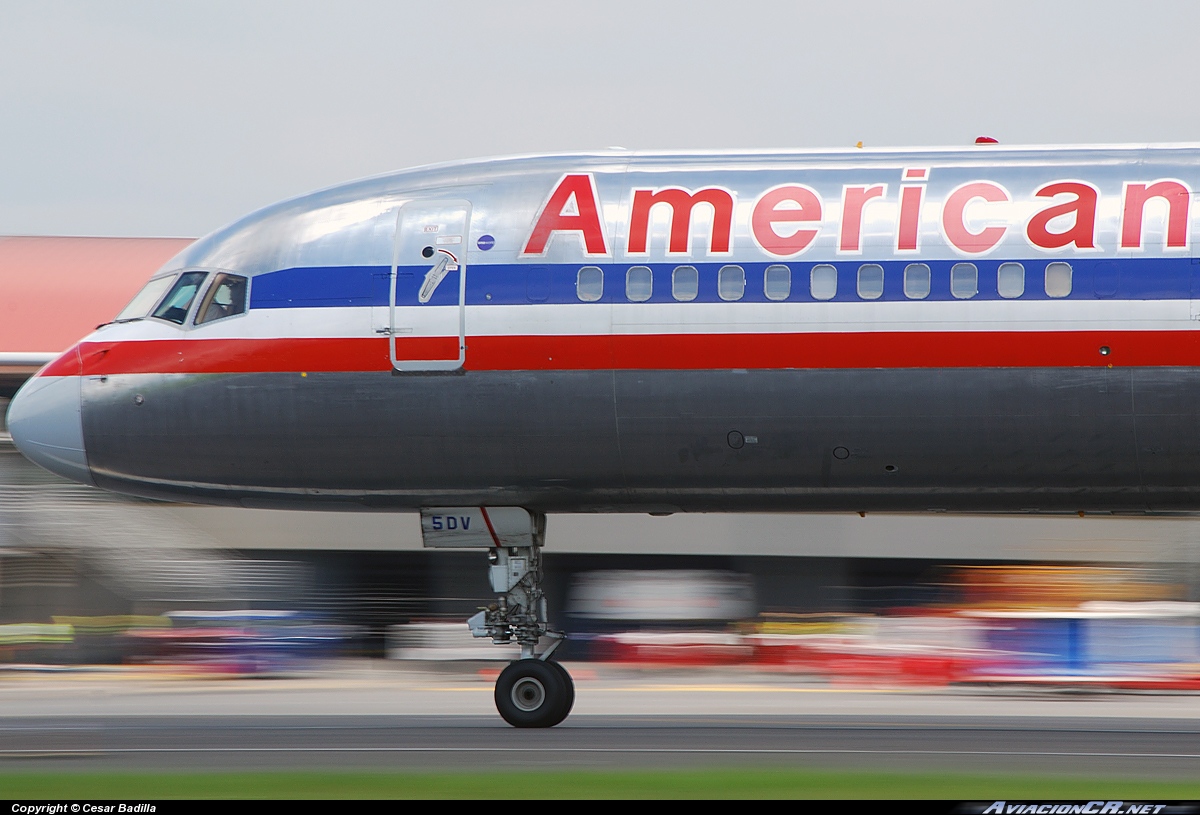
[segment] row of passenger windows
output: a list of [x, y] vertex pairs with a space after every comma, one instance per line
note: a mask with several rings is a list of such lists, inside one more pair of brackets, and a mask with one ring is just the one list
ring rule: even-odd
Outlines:
[[[979, 272], [974, 263], [955, 263], [950, 270], [950, 293], [956, 299], [971, 299], [979, 293]], [[1021, 262], [1002, 263], [997, 269], [997, 294], [1008, 299], [1021, 297], [1026, 291], [1026, 272]], [[815, 300], [832, 300], [838, 293], [838, 271], [832, 264], [817, 264], [810, 269], [809, 292]], [[763, 293], [768, 300], [779, 301], [788, 299], [792, 291], [792, 269], [786, 265], [778, 264], [766, 267], [763, 280]], [[883, 296], [885, 270], [880, 264], [867, 263], [857, 269], [856, 294], [862, 300], [875, 300]], [[653, 271], [647, 266], [632, 266], [625, 273], [625, 297], [631, 302], [645, 302], [653, 296]], [[747, 283], [745, 271], [738, 265], [725, 265], [718, 270], [717, 294], [724, 301], [737, 301], [744, 297]], [[926, 299], [931, 291], [931, 269], [924, 263], [911, 263], [903, 271], [903, 293], [909, 299]], [[1044, 288], [1046, 295], [1053, 298], [1067, 297], [1072, 291], [1072, 267], [1066, 262], [1052, 262], [1045, 267]], [[677, 266], [671, 273], [671, 294], [675, 300], [685, 302], [695, 300], [699, 292], [699, 272], [694, 266]], [[577, 296], [580, 301], [593, 302], [602, 299], [604, 288], [604, 271], [595, 265], [579, 269], [577, 280]]]

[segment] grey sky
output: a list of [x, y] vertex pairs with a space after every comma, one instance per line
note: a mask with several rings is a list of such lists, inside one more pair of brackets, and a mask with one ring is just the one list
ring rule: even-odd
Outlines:
[[1193, 98], [1200, 4], [1193, 2], [725, 2], [331, 2], [69, 2], [0, 0], [0, 234], [200, 235], [265, 203], [340, 181], [429, 162], [496, 154], [597, 148], [810, 147], [962, 144], [986, 133], [1009, 143], [1197, 141], [1200, 110]]

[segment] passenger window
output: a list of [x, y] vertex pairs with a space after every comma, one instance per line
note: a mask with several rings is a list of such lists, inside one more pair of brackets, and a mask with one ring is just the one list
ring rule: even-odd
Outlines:
[[875, 264], [864, 264], [858, 268], [857, 291], [860, 298], [870, 300], [879, 299], [883, 293], [884, 273], [882, 266]]
[[742, 267], [734, 265], [728, 265], [720, 268], [718, 276], [718, 294], [721, 299], [727, 301], [736, 301], [742, 299], [745, 289], [745, 274]]
[[931, 287], [931, 270], [926, 264], [915, 263], [907, 265], [904, 271], [904, 295], [910, 299], [925, 299], [929, 295]]
[[189, 272], [180, 276], [152, 316], [171, 322], [182, 325], [186, 318], [191, 305], [200, 287], [207, 276], [207, 272]]
[[246, 311], [247, 278], [239, 275], [217, 274], [198, 310], [196, 322], [197, 325], [241, 314]]
[[577, 296], [580, 301], [587, 302], [599, 301], [603, 294], [603, 271], [597, 266], [587, 266], [579, 269], [577, 276]]
[[679, 301], [691, 301], [697, 298], [698, 292], [698, 270], [691, 266], [679, 266], [672, 272], [672, 296]]
[[1045, 272], [1045, 289], [1047, 296], [1054, 298], [1060, 298], [1067, 297], [1072, 291], [1072, 267], [1066, 262], [1055, 262], [1047, 265]]
[[773, 265], [766, 268], [764, 276], [764, 293], [768, 300], [777, 301], [785, 300], [790, 296], [791, 282], [791, 271], [789, 267], [784, 265]]
[[174, 280], [174, 275], [154, 279], [148, 282], [126, 307], [115, 317], [114, 322], [120, 322], [140, 319], [146, 317]]
[[642, 302], [649, 300], [652, 294], [652, 287], [653, 281], [651, 268], [643, 266], [636, 266], [628, 269], [626, 279], [626, 296], [629, 301]]
[[1001, 297], [1009, 299], [1020, 297], [1024, 293], [1025, 277], [1023, 265], [1019, 263], [1011, 262], [1001, 264], [998, 268], [998, 293]]
[[810, 287], [812, 298], [819, 300], [830, 300], [836, 295], [837, 287], [837, 271], [834, 266], [827, 264], [820, 264], [813, 267], [811, 271]]
[[968, 299], [974, 297], [978, 292], [978, 274], [977, 267], [970, 263], [957, 263], [951, 269], [951, 292], [954, 297], [960, 299]]

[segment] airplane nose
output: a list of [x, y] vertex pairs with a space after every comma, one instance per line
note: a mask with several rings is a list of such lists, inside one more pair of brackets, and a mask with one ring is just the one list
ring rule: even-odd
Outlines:
[[14, 443], [21, 453], [38, 465], [63, 477], [90, 485], [94, 483], [87, 462], [83, 439], [81, 408], [81, 378], [77, 375], [44, 375], [51, 369], [62, 369], [65, 355], [40, 374], [26, 382], [13, 398], [7, 412], [7, 425]]

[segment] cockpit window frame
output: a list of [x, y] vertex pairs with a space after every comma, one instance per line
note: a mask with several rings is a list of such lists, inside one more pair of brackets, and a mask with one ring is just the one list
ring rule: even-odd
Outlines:
[[[206, 328], [212, 325], [245, 316], [250, 312], [250, 299], [253, 277], [245, 273], [222, 269], [220, 270], [209, 270], [209, 275], [203, 286], [201, 295], [193, 305], [187, 324], [187, 328]], [[219, 279], [225, 276], [239, 277], [245, 280], [244, 306], [241, 312], [201, 322], [202, 310], [210, 304], [211, 298], [215, 294]]]
[[[118, 313], [109, 324], [121, 324], [133, 322], [150, 318], [153, 313], [173, 287], [175, 281], [183, 271], [176, 270], [165, 274], [155, 275], [148, 280]], [[166, 287], [155, 300], [146, 307], [144, 313], [137, 316], [121, 317], [133, 304], [150, 285], [162, 280], [168, 281]]]
[[[184, 330], [192, 330], [202, 328], [237, 317], [245, 316], [250, 310], [250, 301], [254, 275], [243, 271], [213, 267], [190, 267], [176, 270], [170, 273], [156, 276], [150, 280], [169, 278], [171, 281], [163, 295], [151, 306], [148, 313], [142, 317], [130, 318], [121, 321], [122, 323], [140, 320], [152, 320]], [[205, 302], [218, 276], [224, 274], [238, 276], [246, 279], [245, 308], [240, 314], [235, 314], [198, 324], [196, 322], [200, 308]], [[190, 273], [204, 273], [205, 277], [197, 289], [197, 293], [189, 306], [183, 322], [179, 323], [154, 315], [170, 293], [181, 276]]]
[[[190, 268], [181, 270], [175, 277], [174, 281], [145, 318], [183, 329], [190, 327], [201, 293], [205, 291], [212, 278], [212, 270]], [[181, 323], [155, 314], [162, 306], [174, 290], [180, 279], [189, 274], [201, 274], [205, 276], [200, 282], [190, 302]]]

